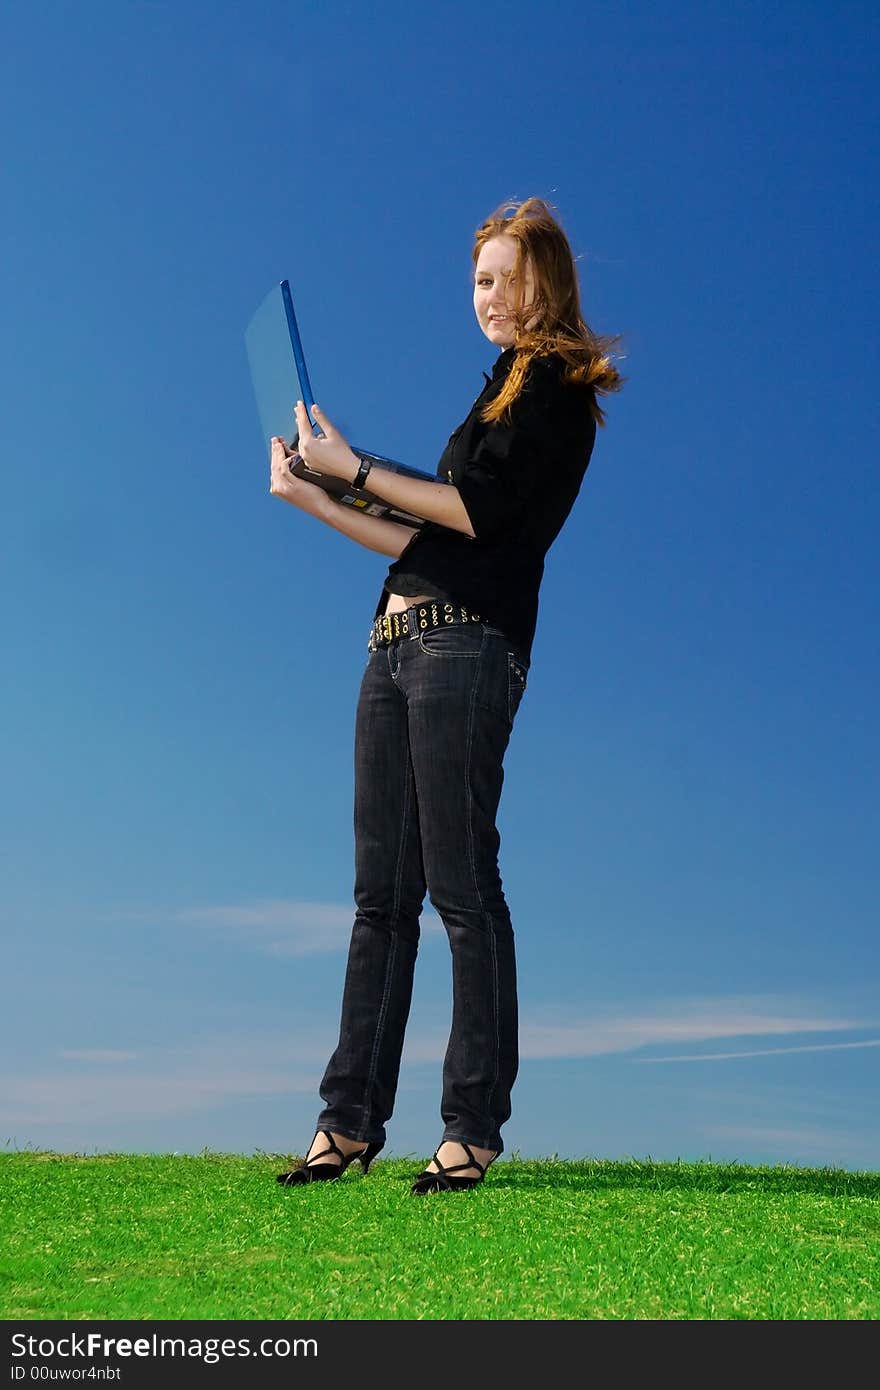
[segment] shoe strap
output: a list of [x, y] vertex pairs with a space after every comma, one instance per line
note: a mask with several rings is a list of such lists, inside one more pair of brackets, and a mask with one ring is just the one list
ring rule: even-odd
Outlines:
[[[476, 1167], [482, 1176], [492, 1160], [489, 1160], [484, 1167], [474, 1156], [472, 1151], [468, 1144], [460, 1140], [454, 1140], [464, 1148], [469, 1157], [470, 1162], [462, 1162], [448, 1166], [444, 1165], [438, 1156], [439, 1150], [434, 1152], [433, 1159], [438, 1165], [441, 1174], [451, 1173], [471, 1167]], [[439, 1176], [429, 1172], [428, 1176]]]
[[329, 1147], [311, 1158], [306, 1160], [306, 1167], [311, 1167], [321, 1159], [332, 1153], [336, 1153], [344, 1160], [346, 1156], [333, 1139], [331, 1132], [326, 1130], [318, 1130], [328, 1141]]

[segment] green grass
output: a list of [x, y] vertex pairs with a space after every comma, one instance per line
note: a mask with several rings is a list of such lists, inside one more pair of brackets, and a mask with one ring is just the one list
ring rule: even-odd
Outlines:
[[427, 1159], [377, 1159], [366, 1178], [356, 1166], [339, 1181], [284, 1189], [274, 1175], [292, 1165], [292, 1155], [226, 1155], [207, 1152], [197, 1156], [20, 1152], [0, 1156], [0, 1217], [5, 1232], [0, 1317], [5, 1320], [365, 1320], [516, 1320], [878, 1319], [880, 1307], [880, 1173], [696, 1163], [521, 1160], [515, 1153], [493, 1165], [482, 1185], [468, 1192], [414, 1197], [408, 1186]]

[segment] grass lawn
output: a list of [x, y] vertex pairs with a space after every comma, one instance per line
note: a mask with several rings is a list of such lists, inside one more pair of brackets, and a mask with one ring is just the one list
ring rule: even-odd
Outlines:
[[411, 1196], [408, 1185], [427, 1160], [378, 1158], [365, 1178], [356, 1164], [336, 1182], [284, 1189], [274, 1176], [297, 1160], [295, 1155], [229, 1155], [206, 1152], [198, 1156], [21, 1152], [0, 1156], [0, 1217], [4, 1234], [0, 1318], [7, 1320], [707, 1320], [874, 1320], [880, 1317], [880, 1173], [696, 1163], [521, 1160], [515, 1153], [491, 1166], [484, 1183], [469, 1192]]

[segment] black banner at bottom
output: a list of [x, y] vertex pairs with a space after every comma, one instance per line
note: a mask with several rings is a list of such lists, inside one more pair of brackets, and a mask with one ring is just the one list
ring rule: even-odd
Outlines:
[[469, 1378], [483, 1370], [494, 1374], [521, 1371], [530, 1354], [579, 1352], [586, 1347], [582, 1322], [335, 1321], [119, 1321], [8, 1321], [4, 1323], [5, 1370], [0, 1367], [0, 1388], [62, 1382], [95, 1390], [103, 1382], [126, 1389], [245, 1385], [258, 1388], [319, 1384], [327, 1390], [327, 1372], [370, 1370], [379, 1380], [391, 1380], [396, 1366], [412, 1381], [415, 1367], [467, 1367]]

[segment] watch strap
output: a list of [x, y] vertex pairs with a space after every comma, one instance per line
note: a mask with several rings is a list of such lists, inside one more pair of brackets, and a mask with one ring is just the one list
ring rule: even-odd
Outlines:
[[372, 460], [362, 457], [360, 460], [360, 465], [357, 473], [351, 485], [355, 489], [362, 489], [372, 466]]

